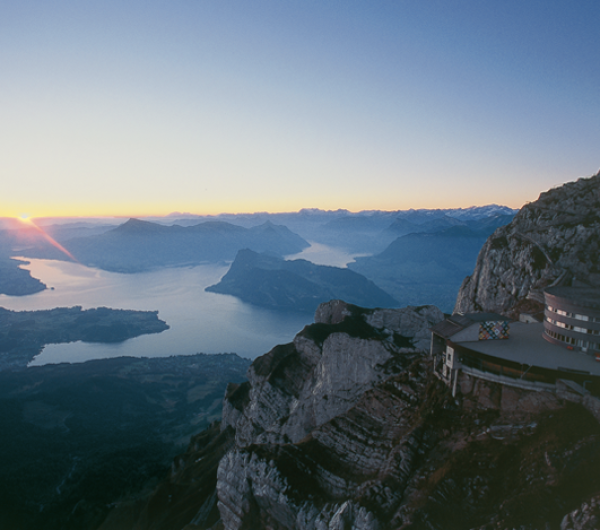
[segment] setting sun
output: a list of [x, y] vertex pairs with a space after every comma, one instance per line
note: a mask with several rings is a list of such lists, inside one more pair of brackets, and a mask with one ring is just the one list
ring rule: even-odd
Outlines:
[[78, 261], [64, 246], [59, 243], [50, 235], [43, 229], [34, 222], [34, 219], [27, 214], [22, 214], [16, 218], [25, 225], [29, 227], [33, 228], [49, 243], [54, 247], [59, 250], [66, 255], [73, 261], [78, 262]]
[[19, 221], [27, 225], [34, 226], [33, 220], [32, 216], [31, 218], [28, 214], [22, 214], [17, 217], [17, 218]]

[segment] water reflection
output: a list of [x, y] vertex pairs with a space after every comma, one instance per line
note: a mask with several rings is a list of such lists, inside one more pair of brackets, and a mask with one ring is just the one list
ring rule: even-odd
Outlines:
[[286, 256], [286, 260], [304, 259], [316, 264], [345, 268], [349, 262], [353, 261], [355, 257], [364, 256], [369, 254], [365, 254], [349, 253], [341, 249], [338, 249], [322, 244], [311, 242], [311, 246], [297, 254]]
[[204, 288], [217, 282], [228, 271], [228, 265], [207, 264], [186, 268], [176, 268], [133, 274], [122, 274], [87, 268], [81, 264], [49, 260], [29, 259], [30, 264], [22, 266], [52, 288], [36, 294], [22, 297], [0, 296], [0, 306], [14, 310], [36, 310], [79, 305], [85, 309], [102, 306], [115, 308], [159, 311], [159, 317], [167, 322], [172, 328], [159, 334], [146, 335], [117, 344], [94, 344], [78, 342], [74, 343], [49, 345], [32, 361], [31, 365], [64, 362], [81, 362], [86, 360], [127, 355], [152, 357], [206, 353], [235, 352], [244, 357], [254, 358], [270, 350], [274, 345], [291, 341], [296, 333], [312, 320], [312, 315], [274, 311], [245, 304], [235, 297], [204, 292]]

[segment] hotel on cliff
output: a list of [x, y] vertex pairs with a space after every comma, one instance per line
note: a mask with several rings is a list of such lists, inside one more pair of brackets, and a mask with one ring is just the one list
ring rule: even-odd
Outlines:
[[550, 287], [544, 293], [545, 308], [542, 322], [530, 315], [521, 315], [520, 321], [514, 322], [496, 313], [480, 313], [454, 314], [432, 328], [431, 352], [436, 375], [450, 386], [455, 396], [459, 373], [465, 373], [480, 378], [529, 389], [554, 390], [558, 384], [568, 385], [581, 393], [590, 393], [600, 397], [600, 289], [584, 287]]

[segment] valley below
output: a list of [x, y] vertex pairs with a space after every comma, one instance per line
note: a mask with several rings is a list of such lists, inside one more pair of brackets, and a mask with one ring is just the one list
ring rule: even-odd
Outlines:
[[165, 476], [170, 468], [173, 458], [185, 448], [191, 435], [205, 428], [220, 418], [225, 386], [232, 381], [243, 382], [249, 361], [232, 354], [222, 355], [197, 355], [156, 358], [120, 358], [89, 361], [84, 363], [49, 365], [14, 371], [0, 371], [0, 453], [2, 457], [0, 468], [0, 528], [8, 530], [48, 529], [53, 530], [76, 530], [96, 528], [106, 516], [112, 505], [124, 496], [136, 496]]
[[[541, 290], [551, 282], [569, 285], [597, 282], [596, 265], [580, 247], [597, 245], [597, 175], [543, 195], [518, 213], [499, 207], [393, 212], [302, 211], [295, 214], [254, 214], [203, 219], [133, 220], [86, 235], [83, 227], [54, 231], [88, 266], [73, 262], [42, 244], [23, 254], [34, 257], [23, 268], [49, 288], [20, 298], [0, 295], [2, 334], [5, 364], [0, 372], [0, 449], [11, 458], [0, 471], [0, 527], [9, 529], [172, 530], [596, 530], [600, 519], [600, 406], [597, 398], [571, 381], [533, 387], [471, 371], [457, 372], [452, 386], [441, 376], [430, 353], [432, 327], [442, 324], [455, 302], [471, 310], [516, 314], [522, 308], [541, 311]], [[227, 243], [205, 262], [209, 249], [185, 249], [194, 238], [227, 234]], [[303, 257], [325, 255], [332, 249], [336, 262], [309, 263]], [[238, 248], [245, 241], [273, 245], [269, 248]], [[576, 215], [560, 211], [564, 193]], [[565, 253], [542, 252], [551, 243], [563, 246]], [[512, 269], [510, 297], [502, 290]], [[42, 354], [27, 364], [33, 353], [49, 342]], [[578, 245], [561, 244], [576, 233]], [[86, 300], [73, 304], [57, 304], [59, 300]], [[161, 250], [144, 261], [155, 245]], [[487, 267], [497, 259], [503, 267]]]

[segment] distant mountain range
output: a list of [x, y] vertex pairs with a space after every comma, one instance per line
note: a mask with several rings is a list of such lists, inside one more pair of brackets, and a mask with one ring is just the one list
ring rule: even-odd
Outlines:
[[[275, 225], [268, 221], [261, 225], [251, 228], [247, 228], [220, 221], [209, 221], [186, 227], [177, 225], [169, 226], [135, 219], [131, 219], [122, 225], [100, 234], [87, 237], [75, 238], [64, 242], [64, 246], [81, 262], [86, 265], [110, 271], [131, 273], [165, 267], [193, 265], [205, 262], [232, 261], [240, 248], [249, 248], [261, 252], [267, 251], [280, 255], [297, 253], [310, 245], [304, 239], [282, 226]], [[68, 259], [66, 255], [47, 243], [21, 253], [29, 257], [56, 259]]]
[[[472, 225], [488, 219], [505, 217], [505, 225], [518, 211], [507, 207], [493, 204], [479, 207], [448, 209], [417, 209], [390, 211], [371, 210], [354, 213], [343, 209], [332, 211], [313, 209], [303, 209], [297, 212], [287, 213], [222, 214], [217, 216], [203, 216], [183, 218], [152, 218], [153, 221], [172, 224], [187, 225], [195, 224], [202, 220], [220, 220], [247, 227], [268, 221], [285, 226], [309, 241], [341, 248], [354, 253], [378, 253], [385, 249], [396, 237], [410, 233], [435, 231], [455, 225], [469, 226], [476, 230]], [[399, 226], [404, 226], [404, 230], [398, 230]]]
[[346, 299], [354, 303], [369, 307], [395, 307], [399, 303], [362, 275], [348, 269], [318, 265], [300, 259], [288, 261], [269, 255], [257, 253], [247, 249], [239, 251], [230, 269], [218, 284], [205, 288], [210, 292], [233, 295], [246, 302], [261, 306], [289, 310], [314, 312], [320, 303], [334, 299]]
[[[348, 265], [350, 269], [363, 275], [383, 289], [401, 305], [418, 304], [425, 300], [449, 311], [462, 281], [473, 269], [478, 251], [485, 240], [497, 227], [509, 224], [516, 211], [504, 206], [489, 205], [480, 207], [429, 210], [367, 211], [353, 213], [346, 210], [327, 211], [315, 209], [306, 209], [290, 213], [223, 214], [216, 216], [180, 217], [176, 215], [148, 220], [131, 219], [115, 228], [113, 219], [99, 219], [95, 225], [92, 218], [70, 223], [40, 220], [43, 230], [66, 248], [77, 260], [86, 265], [110, 271], [132, 273], [167, 267], [186, 266], [209, 262], [232, 262], [239, 250], [248, 249], [260, 253], [266, 252], [282, 257], [297, 254], [310, 245], [309, 241], [340, 249], [350, 254], [365, 256]], [[39, 231], [16, 220], [0, 218], [0, 256], [23, 255], [27, 257], [66, 260], [68, 256], [50, 244]], [[11, 266], [14, 278], [23, 278], [15, 262], [6, 261], [6, 271]], [[270, 281], [279, 283], [274, 274], [270, 273]], [[40, 285], [30, 284], [28, 289], [39, 289]], [[354, 300], [356, 304], [371, 305], [365, 301]]]
[[[471, 272], [480, 249], [489, 235], [499, 227], [510, 222], [513, 215], [499, 215], [477, 220], [460, 221], [446, 216], [435, 218], [419, 225], [423, 230], [408, 233], [397, 238], [382, 252], [372, 256], [355, 258], [355, 262], [347, 264], [349, 268], [366, 276], [397, 299], [401, 305], [418, 305], [425, 303], [436, 305], [445, 311], [451, 310], [463, 279]], [[391, 226], [390, 231], [395, 227], [399, 234], [407, 228], [409, 220], [403, 219]]]

